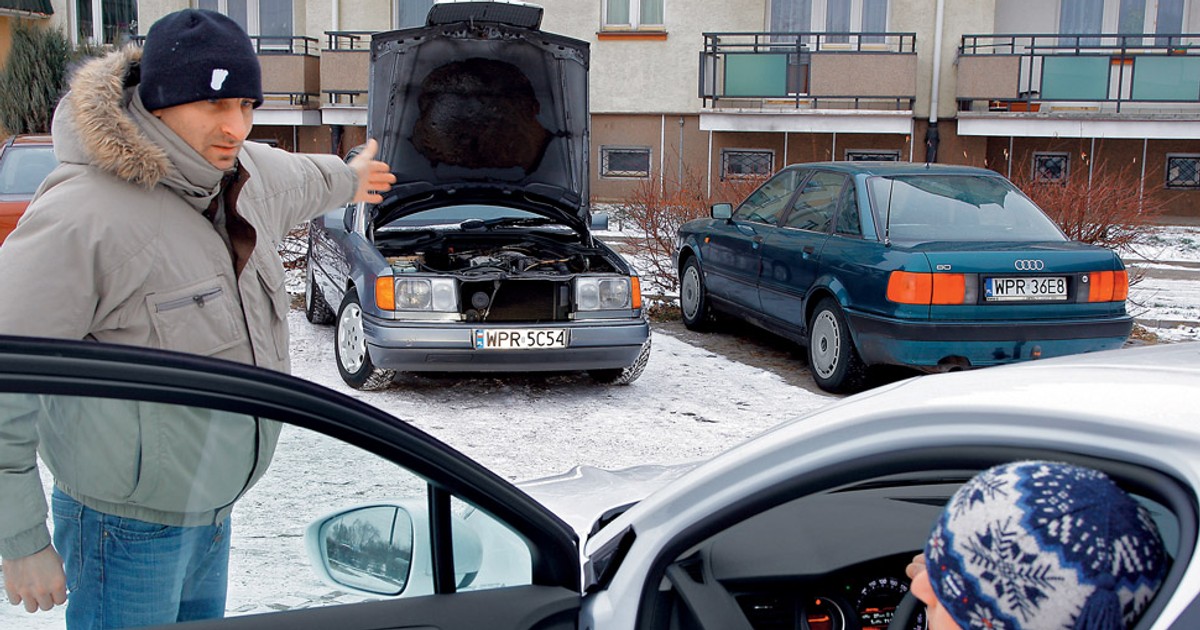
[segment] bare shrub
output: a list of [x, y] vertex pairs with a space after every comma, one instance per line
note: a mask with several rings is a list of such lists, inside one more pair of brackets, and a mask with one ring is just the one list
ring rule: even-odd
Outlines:
[[279, 244], [278, 251], [285, 269], [305, 269], [308, 244], [308, 222], [290, 229]]
[[678, 289], [678, 277], [670, 259], [675, 246], [679, 227], [690, 220], [709, 216], [711, 204], [721, 202], [738, 203], [762, 183], [765, 177], [730, 179], [714, 184], [712, 193], [708, 194], [708, 187], [703, 178], [685, 171], [681, 182], [664, 182], [656, 176], [643, 181], [629, 198], [619, 205], [619, 213], [637, 232], [631, 244], [639, 266], [643, 272], [643, 288], [663, 293], [675, 294]]
[[1090, 180], [1086, 171], [1071, 173], [1065, 180], [1052, 182], [1036, 181], [1031, 174], [1012, 178], [1013, 182], [1057, 223], [1069, 238], [1117, 250], [1127, 250], [1150, 230], [1164, 209], [1166, 201], [1160, 193], [1163, 185], [1141, 185], [1133, 164], [1112, 170], [1100, 161], [1094, 167]]

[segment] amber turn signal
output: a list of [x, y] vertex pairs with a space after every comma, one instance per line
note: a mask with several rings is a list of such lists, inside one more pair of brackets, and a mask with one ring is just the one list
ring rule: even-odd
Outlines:
[[390, 311], [395, 310], [395, 291], [394, 278], [391, 276], [376, 277], [375, 288], [375, 303], [378, 308]]
[[642, 297], [640, 289], [640, 278], [636, 276], [631, 276], [631, 304], [633, 309], [640, 309], [642, 305]]

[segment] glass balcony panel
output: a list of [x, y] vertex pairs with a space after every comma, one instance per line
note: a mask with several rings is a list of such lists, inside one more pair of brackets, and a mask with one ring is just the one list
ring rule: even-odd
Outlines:
[[1158, 101], [1195, 101], [1200, 99], [1200, 57], [1173, 56], [1161, 57], [1143, 56], [1135, 59], [1132, 86], [1132, 96], [1133, 100]]
[[729, 54], [725, 56], [724, 97], [787, 97], [788, 54]]
[[1106, 56], [1100, 57], [1056, 55], [1044, 58], [1042, 71], [1041, 98], [1051, 100], [1100, 101], [1109, 99], [1110, 58]]

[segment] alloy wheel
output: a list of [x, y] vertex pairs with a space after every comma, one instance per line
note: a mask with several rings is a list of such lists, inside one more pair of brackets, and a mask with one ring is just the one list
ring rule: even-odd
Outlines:
[[366, 358], [366, 344], [362, 321], [362, 309], [357, 303], [347, 304], [343, 310], [338, 323], [337, 331], [337, 340], [340, 359], [343, 367], [347, 372], [354, 373], [359, 371], [362, 367]]

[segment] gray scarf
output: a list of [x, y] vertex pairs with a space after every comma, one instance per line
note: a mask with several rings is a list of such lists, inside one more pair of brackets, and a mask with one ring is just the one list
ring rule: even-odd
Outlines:
[[160, 183], [173, 190], [191, 205], [202, 212], [208, 208], [211, 201], [220, 191], [222, 179], [226, 173], [210, 163], [158, 118], [145, 109], [136, 88], [130, 88], [128, 110], [132, 119], [153, 143], [164, 150], [171, 164], [171, 169]]

